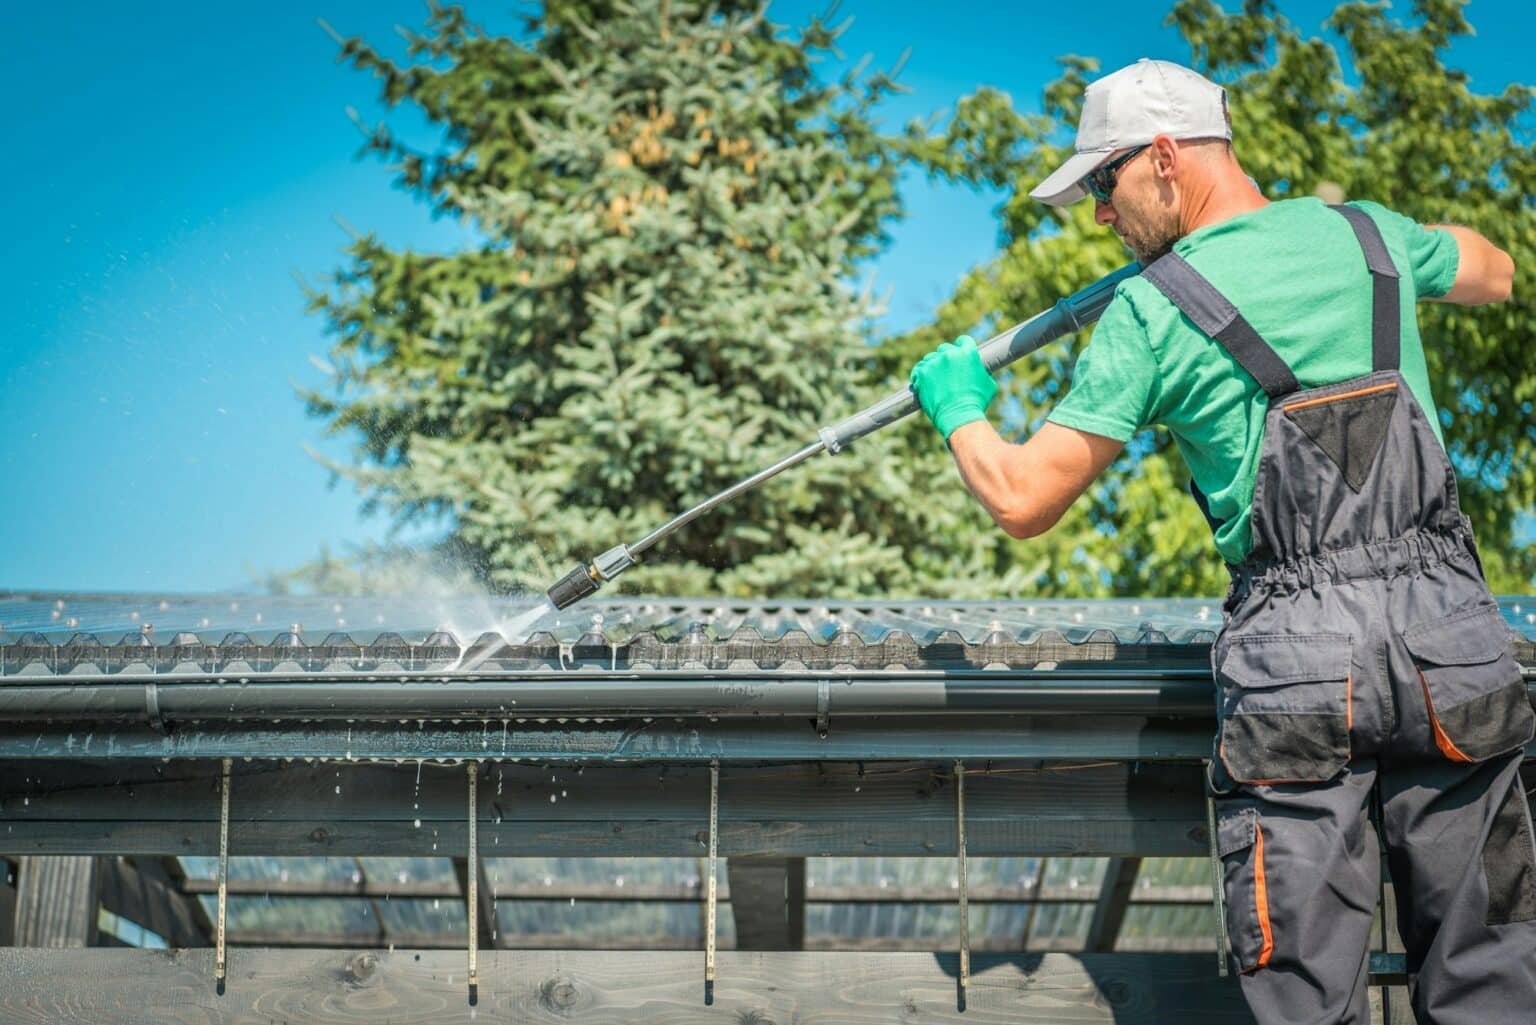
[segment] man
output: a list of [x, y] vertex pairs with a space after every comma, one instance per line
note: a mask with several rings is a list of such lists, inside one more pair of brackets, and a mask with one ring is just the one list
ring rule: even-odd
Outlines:
[[1536, 840], [1517, 768], [1533, 729], [1532, 710], [1458, 500], [1427, 377], [1413, 303], [1430, 298], [1470, 306], [1509, 298], [1514, 263], [1474, 230], [1423, 226], [1370, 202], [1332, 208], [1315, 198], [1267, 202], [1233, 156], [1225, 91], [1183, 66], [1145, 59], [1088, 86], [1073, 156], [1031, 194], [1054, 206], [1093, 196], [1097, 222], [1116, 231], [1145, 267], [1120, 285], [1077, 364], [1071, 391], [1025, 445], [1005, 443], [984, 418], [995, 389], [968, 337], [943, 346], [916, 365], [910, 378], [925, 411], [947, 441], [966, 485], [1006, 532], [1021, 539], [1046, 531], [1143, 426], [1162, 424], [1178, 443], [1232, 579], [1213, 656], [1219, 713], [1209, 785], [1217, 803], [1231, 951], [1250, 1007], [1260, 1023], [1367, 1023], [1367, 948], [1378, 887], [1379, 843], [1386, 847], [1420, 1025], [1527, 1025], [1536, 1019]]

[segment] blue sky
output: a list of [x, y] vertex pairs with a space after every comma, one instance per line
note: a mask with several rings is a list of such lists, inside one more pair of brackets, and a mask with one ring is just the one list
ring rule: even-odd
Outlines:
[[[337, 218], [397, 245], [441, 252], [465, 244], [466, 236], [390, 186], [390, 173], [376, 162], [354, 159], [359, 137], [343, 112], [350, 103], [370, 121], [382, 116], [371, 80], [335, 62], [335, 44], [316, 26], [316, 17], [398, 52], [394, 25], [420, 26], [426, 8], [416, 0], [287, 0], [241, 5], [165, 1], [144, 5], [61, 2], [4, 5], [0, 35], [12, 44], [0, 70], [0, 93], [11, 98], [8, 139], [0, 154], [3, 273], [0, 280], [0, 516], [5, 524], [0, 589], [194, 591], [248, 588], [253, 572], [293, 566], [320, 551], [385, 537], [386, 522], [359, 517], [357, 496], [343, 485], [333, 489], [304, 446], [343, 454], [303, 412], [292, 385], [322, 380], [308, 359], [329, 348], [319, 319], [305, 315], [294, 272], [313, 279], [337, 268], [346, 238]], [[1096, 54], [1108, 69], [1142, 56], [1189, 58], [1175, 33], [1161, 25], [1165, 5], [1109, 0], [1088, 7], [954, 2], [942, 6], [901, 0], [847, 0], [839, 13], [857, 19], [843, 41], [846, 53], [888, 65], [909, 45], [914, 51], [901, 80], [913, 90], [887, 107], [891, 123], [939, 109], [983, 83], [1006, 89], [1031, 107], [1062, 53]], [[893, 289], [889, 327], [920, 323], [964, 272], [995, 252], [994, 197], [913, 179], [906, 186], [912, 215], [895, 229], [895, 245], [873, 268], [882, 289]], [[1536, 4], [1474, 0], [1468, 11], [1480, 34], [1457, 45], [1451, 57], [1485, 93], [1530, 77], [1527, 50], [1508, 41], [1536, 37]], [[1315, 33], [1333, 3], [1300, 0], [1280, 4], [1291, 21]], [[510, 25], [512, 4], [469, 3], [469, 10], [493, 26]], [[825, 4], [777, 0], [774, 20], [795, 23]], [[418, 134], [423, 125], [396, 114], [391, 123]]]

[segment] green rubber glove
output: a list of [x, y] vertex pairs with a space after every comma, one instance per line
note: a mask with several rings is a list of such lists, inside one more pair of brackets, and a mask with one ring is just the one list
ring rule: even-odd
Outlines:
[[937, 349], [922, 358], [913, 368], [909, 376], [909, 382], [925, 414], [947, 443], [952, 433], [962, 425], [985, 418], [987, 408], [997, 392], [997, 385], [983, 364], [975, 340], [969, 336], [962, 336], [955, 341], [939, 345]]

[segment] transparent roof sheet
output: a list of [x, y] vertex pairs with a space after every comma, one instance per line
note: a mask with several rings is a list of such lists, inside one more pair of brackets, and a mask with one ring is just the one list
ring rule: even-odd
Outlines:
[[[466, 672], [503, 673], [558, 670], [789, 669], [1035, 666], [1043, 661], [1179, 659], [1201, 661], [1221, 622], [1219, 602], [1201, 599], [1132, 599], [1003, 603], [881, 602], [719, 602], [633, 599], [589, 602], [564, 611], [496, 599], [318, 598], [223, 596], [61, 595], [0, 593], [0, 676], [138, 673], [248, 674]], [[1499, 604], [1523, 662], [1536, 661], [1536, 598], [1504, 598]]]
[[[288, 935], [308, 942], [454, 945], [466, 939], [466, 910], [449, 858], [231, 858], [230, 878], [273, 882], [273, 892], [230, 896], [231, 942], [272, 942]], [[495, 899], [495, 928], [506, 945], [545, 945], [691, 947], [703, 944], [701, 858], [486, 858], [483, 863]], [[806, 944], [810, 948], [909, 946], [945, 947], [958, 933], [958, 879], [953, 858], [876, 858], [807, 858]], [[1094, 909], [1091, 900], [1106, 875], [1106, 858], [979, 857], [968, 860], [968, 882], [973, 894], [989, 892], [992, 899], [970, 904], [970, 930], [977, 949], [1019, 949], [1027, 933], [1029, 949], [1079, 950], [1083, 947]], [[1148, 859], [1137, 878], [1137, 890], [1187, 888], [1189, 904], [1129, 906], [1121, 933], [1122, 949], [1201, 949], [1210, 945], [1209, 864], [1203, 859]], [[726, 866], [721, 864], [718, 942], [727, 949], [735, 944], [735, 930]], [[181, 858], [188, 877], [208, 881], [217, 865], [213, 858]], [[368, 896], [325, 896], [326, 888], [358, 883], [363, 877], [380, 888]], [[1082, 888], [1081, 900], [1031, 902], [1026, 898], [1038, 882], [1055, 899]], [[317, 896], [294, 896], [292, 886], [310, 883]], [[855, 902], [829, 900], [855, 891], [864, 894]], [[214, 897], [201, 896], [211, 913]], [[437, 886], [438, 896], [420, 896]]]

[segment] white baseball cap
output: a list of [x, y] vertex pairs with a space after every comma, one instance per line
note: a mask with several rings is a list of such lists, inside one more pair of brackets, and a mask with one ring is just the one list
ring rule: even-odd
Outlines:
[[1169, 61], [1143, 59], [1099, 79], [1087, 86], [1072, 157], [1030, 193], [1031, 197], [1055, 207], [1074, 203], [1088, 194], [1079, 182], [1118, 151], [1149, 143], [1159, 134], [1178, 139], [1213, 138], [1231, 139], [1231, 125], [1225, 90], [1189, 68]]

